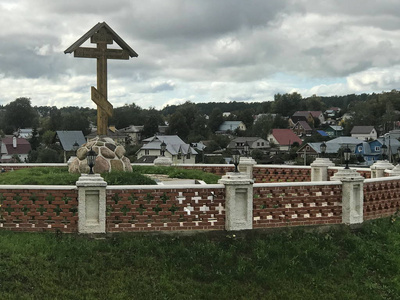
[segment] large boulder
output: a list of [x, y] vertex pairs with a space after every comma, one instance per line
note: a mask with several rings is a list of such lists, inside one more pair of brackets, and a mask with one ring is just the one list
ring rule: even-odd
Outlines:
[[77, 152], [77, 156], [69, 165], [69, 173], [89, 173], [89, 167], [87, 163], [87, 153], [92, 149], [97, 155], [94, 168], [94, 173], [102, 173], [114, 171], [121, 171], [132, 172], [132, 167], [129, 159], [123, 155], [126, 152], [123, 146], [115, 143], [111, 138], [105, 137], [97, 137], [90, 140], [79, 148]]

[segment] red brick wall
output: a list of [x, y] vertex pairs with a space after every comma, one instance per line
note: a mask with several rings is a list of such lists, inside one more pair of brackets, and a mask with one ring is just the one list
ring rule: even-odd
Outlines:
[[400, 180], [396, 180], [374, 181], [372, 182], [365, 182], [363, 191], [364, 193], [364, 201], [363, 208], [364, 220], [375, 219], [383, 217], [387, 217], [392, 215], [397, 212], [400, 208]]
[[341, 223], [341, 217], [342, 211], [341, 207], [342, 197], [342, 193], [341, 184], [327, 185], [296, 185], [290, 186], [286, 185], [280, 186], [272, 186], [268, 184], [266, 185], [256, 185], [254, 188], [253, 213], [253, 228], [280, 227], [306, 225], [329, 224]]
[[51, 231], [60, 230], [64, 232], [77, 232], [78, 212], [78, 193], [76, 189], [69, 190], [69, 189], [62, 190], [56, 189], [52, 190], [46, 189], [0, 189], [0, 228], [16, 231]]
[[256, 183], [277, 182], [304, 182], [311, 181], [311, 167], [299, 168], [292, 168], [288, 166], [271, 167], [263, 165], [265, 166], [255, 166], [253, 169], [253, 173], [254, 179]]
[[177, 166], [180, 168], [189, 169], [200, 170], [206, 172], [215, 174], [221, 176], [225, 175], [228, 172], [233, 172], [234, 170], [234, 165], [232, 164], [220, 165], [208, 164], [184, 165], [182, 164]]
[[129, 190], [107, 189], [107, 218], [106, 227], [108, 232], [132, 231], [152, 231], [175, 230], [223, 230], [225, 226], [225, 189], [221, 184], [214, 188], [206, 188], [152, 189], [137, 189]]

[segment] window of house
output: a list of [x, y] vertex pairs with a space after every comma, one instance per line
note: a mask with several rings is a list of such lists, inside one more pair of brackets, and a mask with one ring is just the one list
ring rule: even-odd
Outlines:
[[261, 143], [257, 142], [257, 146], [260, 146], [260, 144]]
[[360, 146], [358, 148], [358, 152], [362, 152], [363, 148], [364, 147]]
[[182, 154], [180, 153], [182, 152], [178, 152], [177, 159], [181, 159]]
[[375, 146], [375, 151], [378, 152], [380, 151], [380, 146]]
[[186, 159], [190, 159], [191, 156], [189, 152], [188, 152], [186, 157], [188, 158]]
[[264, 146], [264, 142], [262, 142], [261, 145]]
[[149, 155], [149, 150], [147, 149], [145, 149], [145, 155]]

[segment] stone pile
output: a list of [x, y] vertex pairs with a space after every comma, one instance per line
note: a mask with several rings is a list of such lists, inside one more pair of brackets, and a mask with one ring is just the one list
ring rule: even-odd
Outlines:
[[121, 171], [132, 172], [132, 167], [130, 161], [125, 155], [125, 148], [121, 145], [115, 143], [111, 138], [105, 137], [97, 137], [90, 140], [79, 148], [77, 152], [77, 157], [69, 164], [69, 173], [89, 173], [89, 167], [87, 161], [87, 154], [91, 149], [98, 154], [95, 161], [94, 172], [97, 173], [102, 173], [114, 171]]

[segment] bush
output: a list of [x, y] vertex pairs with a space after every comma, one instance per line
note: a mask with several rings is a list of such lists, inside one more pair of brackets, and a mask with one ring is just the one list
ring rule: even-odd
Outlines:
[[167, 174], [170, 178], [191, 179], [195, 179], [204, 181], [208, 184], [212, 184], [217, 183], [220, 176], [214, 174], [208, 173], [198, 170], [193, 170], [173, 167], [153, 166], [133, 166], [133, 171], [143, 174]]
[[[10, 185], [75, 185], [81, 174], [72, 174], [68, 172], [67, 168], [43, 167], [39, 168], [29, 168], [6, 172], [0, 174], [0, 184], [5, 185], [5, 184]], [[103, 173], [102, 176], [109, 185], [152, 185], [157, 183], [155, 181], [139, 173], [119, 172]]]

